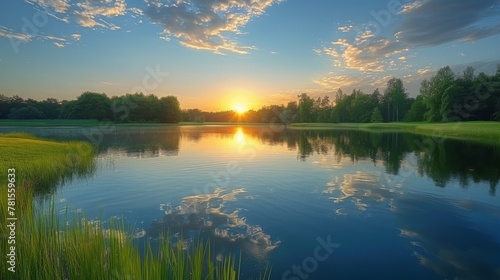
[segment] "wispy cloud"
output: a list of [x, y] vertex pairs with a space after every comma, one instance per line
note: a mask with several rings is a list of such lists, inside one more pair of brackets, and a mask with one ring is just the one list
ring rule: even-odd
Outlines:
[[31, 40], [31, 36], [27, 34], [13, 32], [13, 31], [3, 26], [0, 26], [0, 37], [5, 37], [7, 38], [20, 40], [26, 42]]
[[[357, 70], [364, 72], [378, 72], [386, 70], [390, 64], [390, 60], [387, 59], [397, 55], [401, 58], [401, 53], [408, 51], [407, 47], [396, 41], [392, 41], [386, 38], [368, 39], [362, 39], [357, 37], [353, 39], [339, 39], [331, 43], [333, 45], [326, 47], [316, 52], [329, 56], [333, 59], [335, 67], [339, 67]], [[367, 37], [367, 33], [360, 36], [364, 36]]]
[[400, 41], [407, 44], [417, 46], [429, 46], [438, 45], [456, 40], [469, 41], [475, 41], [493, 35], [500, 34], [500, 15], [499, 10], [500, 0], [483, 0], [479, 1], [461, 0], [426, 0], [424, 1], [416, 1], [409, 5], [405, 6], [401, 13], [402, 19], [401, 23], [396, 27], [395, 34]]
[[55, 12], [60, 13], [65, 13], [68, 9], [70, 5], [64, 0], [26, 0], [26, 2], [37, 5], [44, 8], [52, 8]]
[[366, 82], [366, 78], [353, 76], [341, 75], [336, 75], [333, 73], [329, 73], [329, 74], [321, 78], [313, 81], [317, 84], [328, 90], [334, 91], [340, 88], [353, 87], [359, 87]]
[[76, 20], [81, 26], [91, 28], [95, 27], [99, 27], [108, 28], [113, 30], [119, 28], [119, 26], [113, 24], [105, 21], [104, 18], [109, 18], [126, 14], [126, 5], [124, 0], [87, 0], [75, 5], [79, 8], [75, 12]]
[[81, 35], [76, 33], [72, 34], [71, 36], [75, 41], [79, 41], [81, 39]]
[[244, 54], [248, 53], [248, 50], [254, 48], [251, 46], [243, 46], [230, 37], [232, 35], [238, 35], [242, 33], [240, 29], [244, 26], [254, 17], [262, 15], [267, 8], [282, 0], [192, 0], [172, 1], [146, 0], [148, 7], [143, 12], [153, 23], [162, 25], [164, 38], [168, 40], [175, 37], [184, 46], [196, 49], [209, 50], [215, 53], [222, 54], [226, 51]]

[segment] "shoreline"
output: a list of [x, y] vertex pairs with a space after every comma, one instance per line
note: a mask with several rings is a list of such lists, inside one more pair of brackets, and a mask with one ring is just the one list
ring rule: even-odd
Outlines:
[[[388, 123], [295, 123], [285, 126], [281, 124], [272, 124], [275, 125], [281, 125], [287, 129], [308, 130], [360, 130], [377, 133], [392, 133], [396, 132], [407, 133], [443, 138], [481, 142], [491, 144], [500, 144], [500, 122], [488, 121], [490, 122], [478, 121], [470, 122], [440, 123], [417, 122], [409, 123], [404, 122]], [[50, 120], [6, 121], [0, 120], [0, 128], [31, 127], [41, 128], [48, 127], [68, 128], [71, 127], [98, 127], [104, 125], [109, 126], [111, 123], [101, 122], [94, 120]], [[112, 125], [119, 127], [170, 127], [193, 126], [269, 126], [269, 123], [249, 123], [227, 122], [206, 122], [202, 123], [194, 122], [181, 122], [177, 124], [165, 123], [138, 123], [112, 123]]]

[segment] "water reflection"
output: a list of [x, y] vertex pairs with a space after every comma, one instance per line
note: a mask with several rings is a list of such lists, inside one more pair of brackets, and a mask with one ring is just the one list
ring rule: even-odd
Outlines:
[[2, 132], [16, 131], [20, 130], [48, 138], [60, 140], [86, 140], [96, 144], [100, 153], [135, 157], [178, 156], [180, 149], [180, 142], [184, 140], [198, 144], [201, 140], [215, 137], [225, 139], [241, 144], [254, 140], [263, 144], [273, 146], [279, 145], [297, 151], [297, 159], [303, 161], [315, 154], [329, 156], [330, 165], [341, 166], [349, 162], [369, 161], [376, 165], [383, 165], [387, 174], [400, 175], [408, 157], [416, 157], [412, 164], [421, 176], [428, 176], [441, 188], [455, 181], [465, 188], [471, 183], [487, 182], [490, 187], [488, 193], [494, 197], [500, 178], [500, 145], [489, 145], [453, 140], [436, 139], [404, 133], [372, 133], [363, 131], [343, 130], [304, 130], [278, 129], [268, 126], [247, 126], [243, 127], [225, 126], [186, 126], [156, 127], [116, 127], [107, 131], [101, 131], [97, 128], [1, 128]]
[[344, 202], [351, 202], [360, 212], [365, 212], [372, 203], [388, 201], [389, 205], [389, 209], [394, 210], [393, 199], [402, 194], [401, 186], [396, 184], [396, 187], [392, 188], [383, 183], [381, 172], [357, 172], [352, 174], [344, 174], [342, 181], [339, 177], [337, 177], [326, 185], [328, 188], [321, 193], [327, 194], [334, 203], [339, 205], [334, 212], [339, 215], [347, 215]]
[[[433, 270], [443, 277], [450, 279], [500, 279], [500, 269], [497, 264], [500, 259], [500, 244], [497, 237], [486, 234], [485, 232], [494, 232], [494, 230], [482, 231], [474, 221], [466, 218], [465, 213], [452, 204], [443, 200], [431, 197], [415, 196], [402, 197], [398, 202], [398, 210], [396, 214], [401, 225], [401, 236], [409, 239], [413, 253], [420, 262], [420, 264]], [[482, 212], [492, 214], [499, 218], [499, 214], [492, 208], [475, 204], [476, 207], [482, 208]]]
[[436, 186], [444, 187], [453, 181], [458, 181], [461, 187], [466, 188], [470, 182], [478, 183], [484, 181], [490, 185], [489, 194], [495, 196], [496, 188], [500, 180], [500, 146], [488, 145], [452, 140], [433, 141], [434, 145], [430, 148], [421, 145], [428, 142], [430, 138], [426, 137], [400, 133], [371, 133], [359, 131], [297, 131], [296, 135], [298, 152], [298, 158], [304, 161], [313, 154], [334, 156], [328, 158], [330, 166], [341, 166], [348, 162], [355, 163], [362, 161], [370, 161], [375, 165], [382, 164], [387, 174], [397, 176], [407, 176], [408, 168], [417, 170], [419, 175], [429, 177], [435, 182]]
[[181, 204], [175, 207], [170, 204], [161, 205], [160, 208], [166, 214], [161, 218], [157, 219], [151, 223], [149, 232], [150, 236], [155, 238], [168, 233], [173, 234], [198, 235], [204, 239], [213, 240], [218, 250], [226, 251], [227, 250], [232, 251], [240, 248], [253, 257], [257, 259], [264, 259], [273, 250], [279, 245], [280, 241], [272, 241], [271, 236], [265, 233], [261, 227], [256, 225], [252, 225], [247, 222], [245, 217], [240, 217], [240, 213], [241, 209], [236, 209], [227, 213], [226, 204], [237, 200], [238, 196], [246, 191], [243, 189], [237, 189], [229, 191], [224, 191], [219, 188], [214, 193], [197, 195], [184, 197]]

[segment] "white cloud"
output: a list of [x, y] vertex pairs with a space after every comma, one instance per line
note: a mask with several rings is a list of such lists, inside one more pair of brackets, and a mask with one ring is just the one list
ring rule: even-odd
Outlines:
[[102, 18], [109, 18], [126, 14], [126, 7], [125, 0], [87, 0], [75, 5], [80, 9], [74, 12], [76, 20], [81, 26], [91, 28], [95, 27], [99, 27], [108, 28], [113, 30], [120, 28], [113, 24], [107, 22]]
[[60, 48], [64, 47], [65, 45], [63, 43], [57, 42], [53, 42], [54, 45]]
[[[324, 47], [320, 52], [334, 59], [334, 66], [357, 70], [363, 72], [380, 72], [386, 70], [388, 66], [393, 66], [394, 63], [389, 58], [408, 51], [406, 47], [398, 42], [382, 38], [370, 40], [357, 37], [354, 40], [340, 39], [331, 43], [333, 47]], [[366, 34], [362, 34], [361, 36], [366, 36]]]
[[226, 51], [243, 54], [248, 53], [248, 49], [255, 49], [251, 46], [242, 46], [229, 36], [242, 34], [241, 29], [244, 26], [254, 17], [262, 15], [267, 8], [282, 0], [183, 0], [173, 1], [145, 0], [149, 7], [142, 12], [154, 23], [161, 25], [163, 29], [163, 39], [177, 38], [183, 46], [196, 49], [209, 50], [215, 53], [221, 54]]
[[329, 75], [323, 77], [317, 80], [313, 82], [323, 87], [328, 90], [334, 91], [340, 88], [353, 87], [360, 87], [366, 80], [365, 78], [361, 77], [342, 75], [336, 75], [333, 73], [329, 73]]
[[44, 8], [51, 8], [58, 13], [65, 13], [68, 9], [70, 5], [64, 0], [26, 0], [26, 2], [37, 5]]
[[79, 41], [81, 39], [81, 35], [76, 33], [72, 34], [71, 36], [75, 41]]

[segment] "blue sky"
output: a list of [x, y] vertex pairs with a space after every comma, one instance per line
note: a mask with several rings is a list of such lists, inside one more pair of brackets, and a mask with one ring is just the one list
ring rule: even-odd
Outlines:
[[383, 90], [388, 79], [397, 77], [403, 80], [411, 96], [417, 95], [421, 80], [432, 75], [438, 69], [447, 65], [459, 73], [469, 64], [478, 70], [492, 74], [500, 60], [500, 0], [424, 0], [420, 1], [374, 0], [345, 1], [305, 0], [94, 0], [81, 1], [61, 0], [7, 0], [0, 2], [0, 94], [39, 99], [54, 97], [58, 99], [74, 99], [84, 91], [105, 92], [110, 96], [141, 91], [161, 96], [177, 95], [183, 108], [198, 108], [206, 110], [232, 109], [236, 107], [257, 108], [263, 105], [285, 103], [303, 92], [316, 96], [334, 93], [340, 87], [347, 93], [356, 87], [371, 93], [376, 87]]

